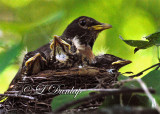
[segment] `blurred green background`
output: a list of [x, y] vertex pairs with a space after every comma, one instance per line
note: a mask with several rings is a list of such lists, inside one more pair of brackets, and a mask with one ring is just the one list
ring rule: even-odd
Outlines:
[[132, 60], [133, 63], [125, 67], [120, 70], [121, 72], [132, 71], [136, 73], [150, 66], [158, 61], [156, 57], [156, 48], [154, 47], [145, 50], [141, 50], [135, 54], [133, 52], [134, 48], [127, 45], [121, 40], [119, 39], [119, 35], [126, 39], [139, 40], [144, 39], [143, 37], [155, 32], [159, 31], [160, 27], [160, 0], [0, 0], [0, 93], [2, 93], [7, 89], [9, 84], [17, 72], [23, 58], [25, 50], [32, 51], [43, 45], [47, 43], [51, 40], [51, 35], [61, 35], [64, 30], [69, 23], [76, 18], [80, 16], [87, 16], [92, 17], [101, 22], [112, 24], [113, 28], [102, 32], [99, 36], [94, 46], [94, 54], [105, 53], [112, 54], [120, 57], [125, 59]]

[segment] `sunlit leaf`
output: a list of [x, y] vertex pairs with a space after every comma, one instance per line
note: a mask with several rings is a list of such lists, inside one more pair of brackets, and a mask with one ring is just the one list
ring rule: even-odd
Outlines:
[[22, 44], [20, 43], [18, 44], [17, 44], [13, 46], [8, 50], [4, 52], [0, 53], [0, 72], [1, 72], [10, 64], [12, 60], [16, 58], [16, 57], [20, 51], [22, 47]]
[[82, 92], [75, 97], [75, 95], [61, 95], [54, 97], [51, 104], [52, 108], [53, 111], [58, 108], [62, 106], [67, 103], [80, 99], [84, 97], [86, 97], [90, 95], [88, 94], [92, 91], [84, 91], [86, 92]]

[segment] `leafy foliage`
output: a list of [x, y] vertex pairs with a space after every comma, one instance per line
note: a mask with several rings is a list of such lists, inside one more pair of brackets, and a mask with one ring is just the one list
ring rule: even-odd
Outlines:
[[148, 41], [140, 40], [125, 40], [120, 36], [119, 36], [121, 40], [122, 40], [127, 44], [131, 46], [136, 47], [134, 51], [135, 54], [139, 49], [146, 49], [150, 47], [156, 45], [154, 46], [159, 46], [160, 44], [160, 32], [156, 32], [158, 33], [154, 33], [150, 35], [145, 37]]

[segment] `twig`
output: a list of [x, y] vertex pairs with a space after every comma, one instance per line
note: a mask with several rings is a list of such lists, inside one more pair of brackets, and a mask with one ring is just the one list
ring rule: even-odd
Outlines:
[[[66, 103], [66, 104], [58, 108], [53, 112], [55, 113], [59, 113], [75, 105], [85, 102], [90, 100], [94, 100], [100, 97], [108, 96], [111, 95], [115, 95], [124, 93], [127, 94], [128, 92], [128, 94], [137, 92], [140, 93], [144, 93], [144, 90], [140, 88], [136, 88], [138, 89], [115, 89], [117, 90], [114, 89], [111, 91], [101, 93], [86, 97], [79, 99], [75, 101], [69, 102], [71, 103]], [[154, 90], [153, 89], [149, 89], [150, 91], [150, 92], [154, 93]]]
[[118, 91], [120, 89], [80, 89], [81, 92], [88, 91], [101, 92], [107, 92]]
[[[45, 77], [33, 77], [33, 79], [48, 79]], [[25, 79], [31, 79], [31, 77], [25, 77]]]
[[21, 98], [32, 100], [35, 100], [35, 98], [30, 96], [21, 95], [15, 94], [0, 94], [0, 96], [10, 97]]
[[152, 102], [152, 106], [157, 109], [157, 110], [160, 114], [160, 107], [159, 106], [149, 91], [145, 83], [140, 79], [136, 79], [138, 83], [139, 83], [146, 94], [151, 101]]
[[12, 94], [19, 93], [19, 91], [6, 91], [5, 94]]
[[134, 78], [134, 77], [142, 75], [144, 72], [156, 66], [160, 66], [160, 63], [156, 63], [158, 64], [155, 64], [148, 68], [142, 71], [137, 74], [129, 76], [129, 77]]

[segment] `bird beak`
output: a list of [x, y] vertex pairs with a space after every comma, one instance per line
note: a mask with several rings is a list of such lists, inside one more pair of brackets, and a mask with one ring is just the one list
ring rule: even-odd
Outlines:
[[107, 29], [112, 28], [112, 25], [105, 23], [100, 23], [102, 24], [98, 25], [91, 26], [92, 29], [97, 31], [101, 31]]
[[25, 63], [26, 64], [24, 65], [28, 67], [30, 63], [34, 62], [39, 56], [43, 61], [47, 62], [45, 58], [42, 57], [40, 53], [38, 53], [36, 54], [32, 57], [28, 59]]
[[119, 60], [117, 61], [112, 63], [112, 65], [126, 65], [130, 63], [132, 63], [132, 61], [128, 60]]
[[29, 63], [33, 62], [36, 58], [40, 56], [40, 53], [37, 53], [36, 55], [30, 58], [25, 62], [25, 66], [28, 66], [29, 64]]

